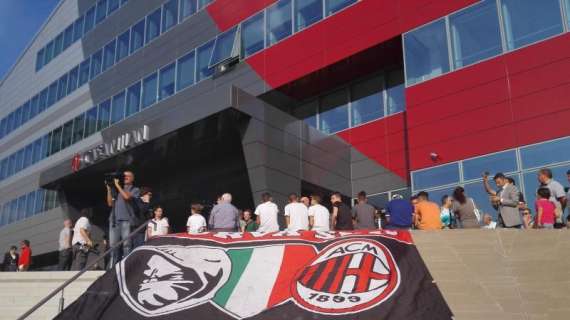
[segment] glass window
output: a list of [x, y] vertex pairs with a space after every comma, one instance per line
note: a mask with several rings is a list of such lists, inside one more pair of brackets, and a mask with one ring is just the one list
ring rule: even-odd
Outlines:
[[66, 148], [72, 144], [73, 134], [73, 120], [70, 120], [63, 125], [62, 135], [62, 139], [61, 150], [65, 149]]
[[73, 40], [74, 42], [80, 39], [83, 35], [84, 16], [81, 16], [75, 21], [74, 25], [74, 29]]
[[55, 207], [56, 197], [56, 192], [52, 190], [46, 190], [45, 195], [44, 211], [47, 211], [52, 209]]
[[354, 84], [351, 89], [351, 98], [352, 126], [358, 125], [384, 116], [384, 107], [382, 91], [383, 85], [383, 80], [381, 76], [377, 76], [373, 78]]
[[97, 132], [97, 107], [94, 107], [90, 109], [84, 114], [86, 115], [85, 126], [85, 132], [84, 136], [87, 137]]
[[199, 9], [202, 9], [212, 2], [214, 0], [198, 0]]
[[205, 79], [209, 77], [213, 74], [213, 69], [209, 67], [209, 63], [213, 48], [214, 40], [211, 41], [203, 45], [197, 49], [197, 77], [196, 81], [198, 82]]
[[127, 31], [120, 35], [117, 40], [116, 60], [117, 62], [123, 59], [129, 55], [130, 30], [127, 30]]
[[58, 89], [57, 100], [59, 100], [63, 99], [66, 95], [67, 91], [66, 90], [67, 88], [68, 74], [64, 74], [59, 80]]
[[6, 158], [2, 160], [0, 164], [0, 180], [2, 180], [6, 178], [7, 177], [8, 165], [8, 159]]
[[48, 97], [47, 106], [49, 107], [53, 105], [57, 100], [57, 91], [58, 81], [54, 81], [49, 87]]
[[449, 71], [449, 61], [448, 50], [445, 27], [445, 21], [441, 19], [437, 21], [410, 32], [404, 35], [404, 42], [406, 77], [408, 85], [414, 84], [434, 77]]
[[504, 25], [504, 29], [508, 50], [512, 50], [541, 40], [557, 34], [562, 33], [563, 29], [561, 15], [559, 0], [544, 0], [539, 2], [532, 0], [501, 0], [501, 7]]
[[87, 60], [83, 61], [80, 65], [79, 74], [79, 78], [78, 87], [80, 87], [84, 84], [88, 82], [89, 78], [90, 70], [90, 62], [89, 57]]
[[159, 79], [159, 100], [164, 99], [174, 94], [175, 88], [175, 62], [165, 67], [160, 70]]
[[41, 160], [42, 142], [42, 138], [38, 139], [33, 143], [33, 148], [32, 161], [34, 164]]
[[414, 172], [412, 173], [413, 187], [414, 191], [419, 191], [430, 188], [450, 184], [459, 183], [459, 163], [451, 163], [442, 166]]
[[170, 0], [164, 4], [163, 10], [162, 15], [163, 13], [162, 20], [162, 32], [165, 32], [174, 26], [178, 23], [178, 0]]
[[124, 119], [125, 115], [125, 95], [124, 91], [113, 97], [111, 111], [111, 124], [117, 123], [123, 119]]
[[14, 129], [16, 129], [20, 127], [22, 123], [22, 109], [20, 106], [19, 108], [15, 110], [14, 127]]
[[51, 132], [49, 144], [50, 146], [50, 150], [49, 154], [51, 155], [61, 150], [61, 144], [63, 127], [59, 127], [55, 129]]
[[195, 78], [195, 51], [193, 51], [178, 60], [177, 67], [177, 91], [181, 90], [189, 86], [194, 84]]
[[48, 88], [45, 89], [40, 92], [39, 107], [39, 112], [43, 112], [47, 107], [48, 93]]
[[521, 148], [520, 151], [523, 169], [533, 168], [537, 168], [564, 161], [568, 161], [570, 158], [570, 138], [565, 138], [552, 141]]
[[442, 188], [444, 189], [431, 190], [427, 191], [429, 196], [430, 200], [439, 204], [441, 204], [441, 202], [442, 198], [446, 195], [452, 195], [454, 190], [456, 186], [452, 186], [454, 187]]
[[349, 125], [348, 104], [348, 94], [347, 90], [343, 89], [324, 96], [321, 101], [319, 116], [319, 130], [325, 133], [330, 134], [346, 129]]
[[52, 133], [50, 132], [42, 137], [41, 140], [41, 147], [40, 160], [44, 159], [45, 158], [49, 155], [51, 138]]
[[53, 57], [54, 42], [52, 41], [46, 45], [45, 50], [44, 61], [44, 65], [48, 64], [52, 59]]
[[3, 118], [0, 122], [0, 138], [3, 138], [6, 134], [6, 132], [7, 118]]
[[36, 196], [35, 191], [27, 194], [26, 199], [26, 217], [28, 218], [34, 215], [35, 206], [35, 202]]
[[293, 115], [297, 118], [302, 120], [308, 125], [314, 128], [317, 128], [317, 116], [316, 116], [318, 108], [318, 100], [315, 99], [298, 107], [293, 110]]
[[483, 172], [489, 172], [491, 176], [500, 172], [505, 173], [517, 171], [516, 150], [511, 150], [503, 152], [463, 161], [463, 170], [464, 180], [481, 179]]
[[43, 66], [44, 58], [44, 49], [42, 48], [37, 52], [36, 63], [36, 71], [40, 70]]
[[3, 205], [2, 210], [1, 225], [6, 225], [10, 223], [10, 206], [9, 202]]
[[22, 110], [22, 124], [26, 123], [30, 118], [30, 101], [28, 101], [23, 105]]
[[143, 19], [131, 28], [130, 50], [131, 54], [142, 47], [144, 44], [144, 38], [145, 20]]
[[489, 214], [493, 217], [495, 221], [497, 216], [496, 211], [492, 206], [488, 195], [484, 188], [483, 184], [480, 180], [479, 182], [471, 183], [464, 185], [465, 192], [467, 196], [473, 198], [482, 216], [484, 214]]
[[91, 70], [90, 74], [92, 80], [94, 78], [101, 73], [102, 67], [102, 57], [103, 53], [102, 50], [98, 50], [98, 51], [94, 53], [91, 57]]
[[147, 44], [155, 38], [160, 34], [161, 12], [161, 8], [158, 8], [158, 9], [146, 17], [146, 33], [145, 44]]
[[496, 5], [496, 1], [484, 1], [450, 16], [449, 20], [450, 24], [453, 57], [453, 61], [455, 68], [460, 68], [499, 54], [502, 52], [499, 23]]
[[38, 114], [39, 110], [39, 94], [35, 96], [34, 96], [31, 101], [30, 104], [30, 114], [29, 118], [32, 119]]
[[98, 106], [97, 125], [97, 131], [101, 131], [103, 129], [107, 128], [110, 124], [110, 118], [111, 104], [110, 100], [107, 100], [103, 102]]
[[10, 201], [10, 223], [12, 223], [18, 221], [18, 206], [17, 199]]
[[110, 14], [119, 8], [120, 2], [120, 0], [108, 0], [108, 15]]
[[214, 47], [210, 62], [210, 66], [214, 66], [219, 63], [228, 58], [232, 57], [232, 53], [237, 37], [237, 27], [232, 28], [224, 33], [217, 36], [215, 40]]
[[70, 93], [76, 90], [78, 82], [78, 67], [74, 67], [69, 73], [68, 83], [68, 87], [67, 92]]
[[322, 0], [295, 0], [295, 33], [321, 20], [323, 15]]
[[127, 4], [128, 0], [121, 0], [121, 6], [123, 6]]
[[26, 195], [25, 195], [18, 197], [18, 220], [22, 220], [25, 219], [26, 215]]
[[368, 203], [377, 209], [381, 209], [386, 208], [389, 201], [390, 201], [388, 193], [380, 193], [382, 194], [371, 195], [367, 197], [368, 199]]
[[16, 163], [16, 154], [11, 154], [8, 161], [8, 172], [7, 176], [9, 177], [13, 175], [15, 173]]
[[158, 79], [156, 72], [146, 77], [143, 81], [143, 86], [142, 107], [143, 109], [155, 103], [157, 99], [157, 95]]
[[40, 189], [36, 191], [35, 211], [36, 215], [37, 214], [44, 211], [45, 189]]
[[138, 82], [127, 89], [127, 97], [126, 116], [129, 116], [136, 113], [140, 110], [140, 103], [141, 87], [141, 83], [140, 81]]
[[352, 4], [357, 2], [357, 0], [325, 0], [326, 10], [326, 12], [327, 16], [331, 15], [335, 13]]
[[243, 57], [247, 57], [263, 49], [264, 49], [264, 32], [265, 30], [263, 26], [264, 20], [264, 11], [250, 18], [242, 23], [241, 37], [242, 35], [242, 53]]
[[95, 23], [97, 24], [101, 22], [106, 18], [107, 6], [107, 0], [101, 0], [97, 2], [97, 6], [95, 19]]
[[23, 149], [21, 149], [17, 152], [16, 157], [15, 172], [19, 172], [23, 169], [24, 161], [24, 156], [25, 150]]
[[64, 32], [64, 36], [63, 45], [64, 50], [70, 46], [73, 42], [73, 24], [72, 24], [66, 28]]
[[197, 4], [196, 0], [180, 0], [180, 19], [178, 20], [182, 21], [184, 18], [189, 16], [193, 14], [197, 11]]
[[9, 114], [7, 122], [7, 131], [8, 133], [12, 132], [15, 128], [15, 112], [13, 112]]
[[84, 30], [84, 34], [85, 34], [91, 30], [93, 29], [95, 22], [95, 6], [94, 6], [88, 10], [85, 15]]
[[75, 118], [73, 121], [73, 127], [72, 144], [82, 140], [83, 138], [85, 123], [85, 114], [83, 113]]
[[103, 59], [103, 64], [102, 71], [104, 71], [114, 65], [115, 61], [116, 40], [114, 38], [112, 41], [107, 44], [104, 48]]
[[274, 5], [267, 9], [267, 46], [270, 46], [284, 38], [292, 34], [291, 0], [282, 0]]
[[63, 32], [59, 34], [58, 35], [55, 39], [54, 42], [53, 56], [54, 58], [60, 54], [63, 49]]
[[388, 103], [388, 115], [403, 111], [405, 110], [405, 90], [404, 77], [403, 70], [395, 70], [387, 73], [387, 86], [386, 90]]

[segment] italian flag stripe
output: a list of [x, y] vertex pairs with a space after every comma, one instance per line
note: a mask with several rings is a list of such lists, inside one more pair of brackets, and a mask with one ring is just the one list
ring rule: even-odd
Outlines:
[[290, 286], [294, 276], [299, 268], [303, 266], [317, 254], [311, 246], [283, 246], [260, 247], [243, 249], [231, 249], [227, 251], [232, 263], [232, 268], [230, 276], [227, 282], [218, 292], [213, 299], [216, 304], [241, 318], [255, 315], [271, 306], [282, 302], [290, 297]]

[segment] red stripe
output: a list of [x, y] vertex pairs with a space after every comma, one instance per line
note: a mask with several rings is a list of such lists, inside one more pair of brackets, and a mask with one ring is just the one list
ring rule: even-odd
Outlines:
[[318, 265], [313, 265], [306, 270], [305, 273], [300, 282], [304, 285], [306, 286], [309, 281], [318, 268]]
[[347, 275], [353, 275], [357, 276], [357, 280], [354, 292], [360, 293], [368, 291], [369, 283], [371, 279], [382, 280], [388, 280], [388, 275], [377, 273], [373, 271], [374, 263], [376, 258], [369, 254], [365, 254], [362, 261], [359, 269], [352, 268], [347, 271]]
[[291, 283], [294, 281], [295, 276], [299, 270], [309, 264], [310, 262], [316, 255], [315, 249], [311, 246], [305, 246], [301, 245], [295, 246], [290, 245], [285, 247], [284, 255], [281, 264], [280, 270], [266, 306], [269, 307], [278, 304], [290, 298], [291, 297], [290, 290]]
[[343, 259], [334, 279], [329, 291], [331, 293], [337, 293], [340, 291], [342, 283], [344, 279], [344, 272], [345, 274], [347, 268], [350, 261], [350, 257], [349, 255], [345, 255], [342, 259]]
[[336, 259], [329, 259], [326, 263], [325, 269], [324, 269], [322, 273], [319, 277], [314, 286], [313, 289], [317, 291], [322, 291], [322, 289], [326, 281], [331, 275], [331, 273], [338, 258]]

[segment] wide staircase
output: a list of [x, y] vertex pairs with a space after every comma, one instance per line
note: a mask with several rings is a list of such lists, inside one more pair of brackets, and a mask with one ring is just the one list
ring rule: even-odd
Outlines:
[[[16, 319], [23, 314], [53, 290], [77, 273], [78, 272], [0, 272], [0, 319]], [[67, 306], [77, 299], [97, 278], [104, 273], [101, 271], [89, 271], [84, 274], [65, 289], [63, 294], [65, 306]], [[61, 294], [58, 294], [30, 316], [28, 319], [51, 319], [57, 315], [61, 296]]]

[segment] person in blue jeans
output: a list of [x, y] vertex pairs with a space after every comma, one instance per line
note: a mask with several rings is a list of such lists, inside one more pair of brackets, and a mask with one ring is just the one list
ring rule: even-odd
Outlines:
[[[110, 246], [113, 246], [122, 240], [127, 239], [131, 231], [131, 227], [135, 225], [137, 220], [134, 200], [140, 196], [140, 190], [134, 186], [134, 174], [130, 171], [124, 171], [124, 182], [122, 186], [119, 179], [114, 179], [114, 183], [113, 188], [107, 184], [107, 205], [112, 208], [109, 220], [109, 238]], [[109, 270], [121, 259], [118, 248], [111, 253], [111, 258], [109, 264]], [[130, 252], [132, 247], [131, 240], [126, 240], [122, 246], [122, 257], [126, 257]]]
[[387, 224], [383, 229], [394, 230], [407, 230], [411, 228], [414, 209], [410, 202], [403, 199], [402, 195], [396, 194], [388, 204], [386, 208], [386, 212]]

